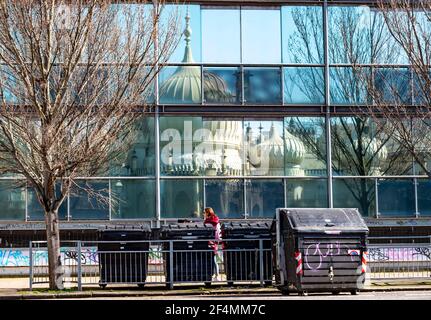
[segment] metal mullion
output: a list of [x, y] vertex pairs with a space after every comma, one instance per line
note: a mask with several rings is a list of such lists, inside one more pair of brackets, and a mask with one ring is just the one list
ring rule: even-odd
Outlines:
[[29, 221], [28, 208], [28, 180], [26, 180], [25, 187], [25, 218], [25, 222], [28, 222]]
[[[154, 37], [155, 56], [154, 54], [155, 62], [154, 67], [156, 71], [154, 86], [155, 96], [154, 135], [155, 133], [155, 197], [155, 202], [156, 227], [159, 227], [160, 223], [161, 215], [161, 210], [160, 197], [161, 199], [160, 190], [160, 144], [159, 121], [159, 67], [158, 58], [157, 60], [159, 46], [158, 41], [158, 26], [159, 22], [156, 19], [155, 29], [156, 27], [155, 38]], [[155, 8], [157, 8], [157, 0], [154, 1]]]
[[72, 220], [72, 217], [70, 209], [70, 192], [68, 192], [66, 201], [67, 203], [67, 219], [65, 220], [70, 221]]
[[244, 219], [246, 219], [248, 218], [248, 214], [247, 197], [247, 185], [246, 187], [247, 180], [245, 177], [243, 180], [243, 189], [244, 195], [243, 199], [244, 203]]
[[376, 209], [376, 218], [378, 218], [380, 217], [379, 204], [378, 187], [379, 185], [378, 178], [373, 179], [375, 180], [375, 197], [376, 205], [375, 203]]
[[206, 180], [204, 177], [203, 182], [203, 207], [205, 208], [207, 207], [206, 202]]
[[109, 179], [108, 181], [108, 185], [109, 201], [109, 205], [108, 209], [109, 217], [108, 219], [109, 221], [112, 220], [112, 186], [111, 179]]
[[328, 191], [327, 195], [328, 199], [328, 207], [333, 209], [333, 201], [332, 160], [332, 144], [330, 118], [330, 107], [331, 103], [330, 99], [329, 64], [328, 32], [328, 5], [327, 0], [325, 0], [323, 4], [323, 17], [324, 47], [324, 60], [325, 68], [324, 66], [325, 80], [325, 99], [326, 111], [325, 115], [326, 141], [326, 148], [327, 156], [326, 154], [327, 170], [327, 185]]
[[[190, 180], [188, 179], [199, 180], [207, 179], [214, 180], [240, 179], [246, 178], [249, 179], [299, 179], [297, 180], [306, 179], [314, 179], [318, 180], [328, 178], [325, 176], [289, 176], [285, 175], [271, 176], [247, 176], [243, 175], [237, 176], [195, 176], [189, 175], [191, 176], [161, 176], [161, 180]], [[361, 176], [363, 177], [351, 177], [354, 178], [373, 178], [372, 176], [368, 177]], [[348, 177], [342, 176], [334, 176], [334, 178], [346, 178]]]
[[418, 204], [418, 183], [417, 178], [414, 178], [413, 180], [414, 188], [415, 206], [415, 215], [417, 219], [420, 215]]

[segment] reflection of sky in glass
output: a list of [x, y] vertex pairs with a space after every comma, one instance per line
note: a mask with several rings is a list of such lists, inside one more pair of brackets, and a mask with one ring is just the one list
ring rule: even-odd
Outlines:
[[[193, 56], [195, 62], [201, 62], [201, 28], [200, 5], [165, 5], [161, 17], [161, 25], [166, 24], [166, 21], [173, 12], [178, 8], [179, 20], [181, 24], [180, 29], [179, 27], [180, 32], [183, 32], [185, 25], [185, 17], [188, 9], [189, 14], [190, 18], [190, 26], [192, 30], [191, 39], [191, 45]], [[177, 47], [167, 62], [181, 62], [184, 56], [185, 46], [184, 36], [182, 35]]]
[[324, 103], [324, 93], [325, 89], [324, 82], [323, 68], [317, 67], [307, 67], [295, 68], [289, 67], [283, 69], [284, 73], [284, 103]]
[[[321, 6], [283, 6], [281, 10], [282, 14], [282, 29], [283, 63], [323, 63], [323, 33], [322, 10]], [[301, 32], [297, 29], [300, 25]], [[305, 43], [304, 38], [308, 39]]]
[[280, 10], [241, 10], [242, 36], [242, 63], [281, 63], [281, 45], [280, 22]]
[[208, 10], [202, 10], [202, 50], [203, 62], [214, 63], [240, 63], [240, 13], [239, 9], [229, 10], [225, 9], [217, 10], [212, 9]]

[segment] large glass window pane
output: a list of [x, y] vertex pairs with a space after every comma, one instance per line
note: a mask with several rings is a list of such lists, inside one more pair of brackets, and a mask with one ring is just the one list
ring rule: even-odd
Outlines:
[[327, 172], [326, 165], [326, 136], [325, 119], [322, 117], [286, 117], [284, 120], [285, 157], [285, 174], [291, 176], [326, 176]]
[[243, 122], [238, 120], [222, 119], [204, 119], [202, 129], [194, 135], [194, 140], [197, 144], [194, 150], [194, 158], [199, 169], [199, 173], [206, 176], [223, 175], [241, 175], [242, 171], [243, 157], [242, 152]]
[[[408, 64], [409, 60], [405, 51], [392, 35], [388, 28], [388, 24], [385, 20], [385, 18], [390, 21], [398, 15], [404, 15], [401, 10], [395, 14], [385, 13], [379, 10], [372, 10], [371, 13], [370, 29], [371, 49], [371, 63], [388, 64]], [[392, 21], [388, 23], [392, 26]]]
[[1, 205], [0, 220], [25, 220], [25, 195], [26, 191], [24, 186], [22, 186], [22, 181], [4, 180], [0, 182], [0, 201]]
[[282, 41], [283, 63], [309, 63], [318, 64], [324, 62], [323, 43], [323, 18], [322, 7], [318, 6], [282, 6]]
[[226, 67], [222, 68], [219, 67], [215, 68], [204, 68], [203, 75], [204, 73], [204, 102], [207, 103], [230, 104], [237, 104], [241, 103], [241, 76], [239, 68], [228, 68]]
[[423, 118], [415, 118], [410, 122], [413, 133], [412, 136], [411, 143], [414, 147], [415, 153], [417, 157], [417, 161], [415, 161], [414, 174], [419, 175], [428, 175], [429, 177], [429, 172], [431, 172], [431, 119]]
[[[388, 29], [383, 12], [364, 5], [360, 6], [330, 6], [328, 10], [328, 17], [329, 59], [330, 63], [376, 63], [395, 64], [408, 63], [407, 57], [400, 45], [394, 39]], [[386, 14], [386, 18], [390, 21], [396, 16], [391, 14]], [[402, 13], [397, 13], [398, 17]]]
[[365, 104], [370, 100], [366, 84], [370, 76], [369, 69], [363, 69], [347, 67], [330, 67], [330, 98], [332, 104], [343, 104], [352, 105]]
[[111, 195], [112, 219], [131, 219], [154, 218], [156, 217], [155, 208], [155, 184], [154, 180], [129, 180], [123, 179], [121, 180], [111, 180]]
[[241, 59], [240, 54], [240, 44], [241, 40], [240, 29], [240, 9], [202, 9], [201, 13], [202, 19], [202, 50], [203, 62], [208, 63], [240, 63]]
[[87, 181], [81, 181], [77, 183], [77, 185], [72, 188], [70, 199], [70, 215], [73, 220], [104, 220], [109, 219], [109, 182], [106, 180], [91, 180]]
[[377, 105], [391, 103], [398, 105], [403, 104], [412, 104], [411, 76], [412, 78], [411, 69], [405, 68], [376, 68], [374, 76], [375, 93], [373, 97]]
[[414, 216], [415, 211], [414, 185], [413, 181], [408, 179], [404, 180], [398, 179], [399, 180], [391, 179], [380, 179], [378, 183], [378, 193], [379, 213], [383, 216], [395, 216], [399, 217], [404, 216]]
[[324, 208], [328, 206], [327, 185], [327, 179], [286, 179], [286, 192], [287, 200], [286, 207], [309, 208]]
[[403, 175], [412, 173], [412, 159], [409, 153], [393, 139], [385, 128], [373, 122], [371, 119], [362, 117], [333, 117], [331, 120], [332, 154], [332, 166], [335, 174], [340, 175], [374, 176], [383, 175]]
[[427, 179], [420, 179], [419, 178], [417, 187], [418, 199], [418, 210], [420, 215], [423, 216], [427, 216], [431, 215], [431, 180]]
[[330, 63], [370, 63], [371, 59], [370, 18], [370, 8], [367, 6], [332, 6], [328, 8], [328, 19], [329, 59]]
[[[181, 62], [201, 62], [201, 11], [199, 5], [164, 5], [162, 11], [160, 18], [160, 25], [162, 26], [159, 31], [166, 31], [168, 23], [173, 23], [173, 19], [176, 19], [177, 25], [174, 26], [182, 33], [177, 45], [167, 61], [171, 63]], [[190, 38], [188, 49], [187, 44], [186, 37], [183, 31], [186, 29], [186, 16], [189, 15], [189, 29], [190, 33], [189, 40]], [[171, 37], [173, 35], [160, 34], [160, 38]], [[186, 58], [186, 52], [190, 49], [190, 55]], [[193, 61], [189, 60], [191, 56], [193, 57]]]
[[274, 218], [276, 208], [281, 208], [285, 206], [284, 199], [284, 187], [282, 179], [268, 180], [270, 179], [253, 179], [249, 180], [246, 180], [246, 192], [247, 212], [250, 218], [266, 217], [270, 218]]
[[[45, 215], [44, 211], [37, 198], [36, 191], [32, 188], [28, 188], [27, 191], [28, 202], [27, 206], [28, 221], [45, 221]], [[59, 219], [62, 220], [67, 220], [67, 205], [68, 199], [66, 198], [61, 205], [58, 211]], [[58, 197], [60, 194], [60, 186], [58, 183], [56, 186], [56, 190]]]
[[414, 98], [414, 105], [431, 105], [431, 87], [428, 85], [431, 81], [431, 69], [429, 69], [428, 72], [419, 70], [417, 71], [413, 70], [413, 89], [412, 87]]
[[194, 136], [196, 134], [197, 130], [202, 128], [202, 117], [160, 117], [160, 169], [162, 175], [178, 175], [182, 176], [187, 175], [198, 175], [199, 173], [194, 154], [195, 149], [198, 143], [195, 141]]
[[183, 66], [165, 67], [159, 72], [159, 84], [160, 88], [159, 95], [160, 95], [159, 100], [160, 104], [197, 104], [201, 103], [201, 67], [197, 66], [193, 66], [181, 65]]
[[315, 67], [283, 67], [284, 79], [284, 104], [323, 104], [325, 101], [324, 97], [325, 91], [323, 68]]
[[244, 94], [245, 102], [251, 104], [281, 104], [281, 72], [280, 68], [264, 68], [248, 67], [244, 69]]
[[375, 194], [375, 181], [370, 179], [333, 179], [333, 203], [335, 208], [357, 208], [363, 216], [372, 217], [376, 215]]
[[281, 63], [281, 38], [280, 15], [280, 9], [259, 9], [245, 9], [241, 10], [242, 61], [244, 63]]
[[224, 180], [214, 179], [214, 180], [205, 180], [205, 207], [212, 207], [216, 213], [221, 218], [239, 218], [244, 216], [244, 193], [243, 180], [235, 179]]
[[247, 175], [258, 176], [265, 176], [284, 175], [284, 137], [283, 122], [279, 120], [253, 120], [245, 119], [244, 122], [245, 166]]
[[147, 116], [138, 120], [133, 124], [133, 128], [126, 138], [128, 143], [131, 143], [128, 141], [134, 141], [130, 145], [129, 151], [124, 154], [120, 154], [112, 160], [109, 176], [143, 176], [154, 175], [155, 171], [155, 143], [154, 118]]
[[164, 218], [198, 217], [202, 218], [203, 204], [203, 180], [193, 179], [195, 180], [183, 179], [181, 180], [168, 179], [164, 180], [161, 180], [161, 217]]
[[195, 175], [211, 176], [220, 175], [242, 175], [242, 121], [226, 119], [209, 119], [203, 120], [199, 117], [161, 117], [160, 121], [161, 171], [162, 175], [182, 176], [186, 175], [190, 176]]

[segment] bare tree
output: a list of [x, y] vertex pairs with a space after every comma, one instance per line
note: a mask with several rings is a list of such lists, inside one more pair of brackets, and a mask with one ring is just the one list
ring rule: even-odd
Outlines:
[[[161, 19], [163, 5], [161, 1], [147, 2], [143, 1], [121, 4], [100, 0], [59, 1], [55, 0], [5, 0], [0, 3], [0, 88], [1, 98], [0, 121], [0, 172], [15, 175], [33, 188], [45, 213], [45, 217], [49, 264], [49, 285], [52, 290], [62, 288], [62, 275], [60, 253], [59, 220], [58, 209], [73, 187], [84, 188], [76, 182], [76, 178], [106, 173], [111, 160], [124, 153], [133, 139], [133, 130], [139, 117], [146, 114], [149, 99], [153, 93], [153, 80], [158, 71], [157, 65], [166, 61], [179, 39], [178, 18], [175, 10], [167, 17]], [[87, 192], [99, 195], [102, 201], [106, 201], [103, 195], [88, 188]]]

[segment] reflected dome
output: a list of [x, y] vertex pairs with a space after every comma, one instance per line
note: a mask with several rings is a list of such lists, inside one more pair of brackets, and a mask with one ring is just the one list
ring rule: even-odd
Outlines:
[[[365, 148], [365, 154], [363, 154], [365, 160], [368, 161], [374, 160], [374, 159], [380, 162], [386, 160], [388, 155], [388, 151], [385, 145], [382, 145], [381, 141], [379, 139], [375, 138], [371, 139], [367, 137], [361, 139], [362, 141], [362, 147]], [[358, 141], [356, 138], [354, 141], [354, 148], [357, 150], [359, 147]]]
[[302, 162], [305, 156], [306, 152], [305, 147], [302, 141], [298, 138], [293, 135], [287, 130], [285, 130], [285, 136], [284, 141], [285, 139], [286, 155], [286, 163], [289, 165], [297, 165], [299, 166]]
[[[162, 83], [160, 90], [162, 100], [166, 103], [176, 103], [180, 102], [187, 103], [200, 103], [202, 94], [201, 85], [201, 68], [198, 66], [192, 66], [184, 65], [178, 67], [172, 75], [167, 80]], [[219, 76], [210, 72], [206, 71], [204, 75], [204, 89], [206, 98], [211, 101], [215, 101], [223, 103], [234, 102], [234, 97], [229, 90], [225, 81]], [[190, 18], [188, 13], [185, 18], [186, 22], [186, 26], [183, 32], [186, 44], [182, 63], [187, 64], [191, 64], [195, 63], [190, 44], [192, 31], [190, 25]]]

